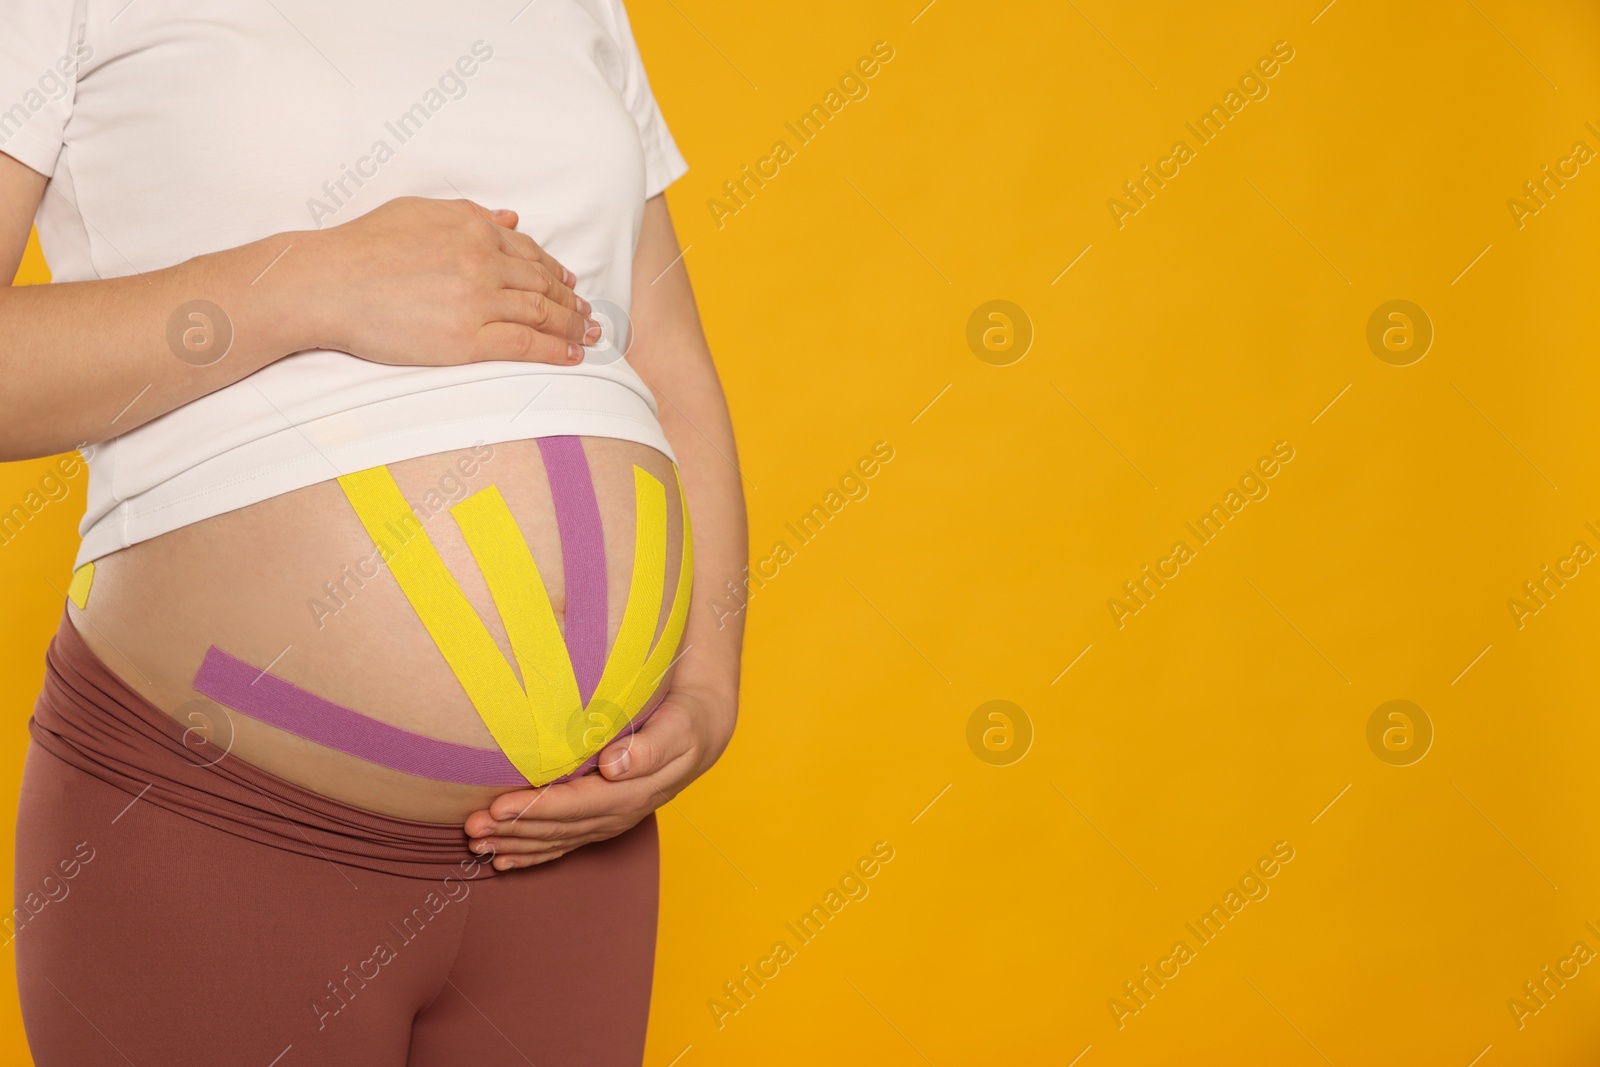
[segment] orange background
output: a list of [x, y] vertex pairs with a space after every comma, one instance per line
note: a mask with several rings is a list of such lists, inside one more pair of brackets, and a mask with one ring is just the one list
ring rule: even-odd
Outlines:
[[[1591, 161], [1521, 224], [1507, 203], [1581, 142], [1600, 152], [1600, 11], [1585, 3], [1229, 4], [850, 4], [723, 10], [705, 0], [629, 4], [659, 100], [692, 169], [668, 193], [739, 430], [756, 560], [782, 539], [794, 553], [751, 601], [742, 724], [723, 763], [665, 810], [662, 929], [647, 1062], [652, 1065], [864, 1063], [1565, 1065], [1600, 1059], [1600, 973], [1586, 965], [1520, 1027], [1507, 1003], [1581, 941], [1600, 953], [1600, 808], [1593, 779], [1600, 569], [1587, 564], [1521, 626], [1507, 603], [1581, 541], [1600, 552], [1600, 372], [1593, 357], [1600, 167]], [[8, 604], [0, 684], [12, 724], [0, 753], [0, 794], [14, 804], [44, 646], [59, 615], [84, 497], [82, 476], [0, 553]], [[809, 144], [786, 130], [881, 40], [894, 54]], [[787, 532], [880, 440], [895, 454], [808, 544]], [[1435, 333], [1423, 358], [1368, 346], [1368, 318], [1392, 299], [1418, 306]], [[1282, 40], [1294, 54], [1206, 145], [1187, 130]], [[808, 944], [787, 930], [879, 842], [894, 853]], [[1294, 451], [1209, 544], [1187, 531], [1281, 440]], [[1281, 841], [1293, 852], [1217, 936], [1205, 945], [1189, 930]], [[1195, 154], [1119, 228], [1108, 202], [1182, 138]], [[1121, 627], [1107, 603], [1183, 539], [1194, 555]], [[1182, 940], [1194, 955], [1141, 1007], [1123, 989]], [[783, 939], [793, 955], [740, 1006], [723, 989]], [[783, 139], [792, 153], [740, 207], [722, 189]], [[968, 346], [969, 318], [992, 299], [1020, 307], [988, 337], [997, 349]], [[48, 461], [0, 466], [0, 508], [22, 499]], [[11, 1062], [26, 1056], [14, 996], [0, 998], [0, 1047]], [[1369, 719], [1392, 699], [1420, 708], [1369, 745]], [[1018, 706], [1008, 722], [972, 716], [993, 699]], [[21, 280], [45, 279], [35, 254]]]

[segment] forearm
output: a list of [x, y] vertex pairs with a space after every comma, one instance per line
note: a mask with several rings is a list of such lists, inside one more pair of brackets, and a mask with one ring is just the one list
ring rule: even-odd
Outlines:
[[[295, 244], [314, 233], [282, 235], [193, 259], [169, 268], [121, 278], [0, 290], [0, 446], [0, 462], [50, 455], [119, 435], [195, 399], [232, 384], [288, 354], [312, 346], [312, 327], [297, 297], [293, 256], [308, 254]], [[194, 301], [207, 301], [221, 309], [224, 317], [191, 318]], [[229, 332], [232, 338], [224, 356], [204, 366], [218, 355]]]
[[679, 250], [663, 205], [652, 201], [647, 210], [634, 289], [634, 340], [628, 359], [657, 396], [660, 422], [676, 456], [692, 518], [694, 573], [691, 607], [683, 641], [685, 649], [676, 668], [674, 687], [695, 691], [728, 716], [727, 728], [730, 732], [738, 693], [744, 615], [718, 610], [728, 582], [741, 583], [748, 560], [748, 532], [742, 479], [728, 406], [702, 330], [687, 273], [681, 261], [667, 270]]
[[678, 460], [691, 514], [694, 558], [693, 589], [684, 638], [686, 650], [677, 666], [678, 685], [705, 690], [730, 702], [737, 700], [744, 614], [714, 610], [725, 599], [727, 582], [740, 583], [748, 558], [747, 518], [731, 423], [720, 384], [707, 356], [702, 367], [700, 360], [688, 361], [665, 387], [652, 386], [661, 401], [661, 422]]

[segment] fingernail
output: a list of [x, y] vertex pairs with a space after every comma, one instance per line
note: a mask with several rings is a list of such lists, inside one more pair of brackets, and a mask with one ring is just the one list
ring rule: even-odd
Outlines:
[[565, 284], [570, 288], [576, 284], [577, 279], [575, 274], [569, 269], [564, 268], [565, 273], [564, 278]]
[[568, 357], [571, 362], [580, 362], [584, 356], [582, 350], [579, 345], [569, 344], [568, 349]]
[[602, 329], [599, 324], [589, 320], [590, 324], [584, 335], [584, 343], [587, 345], [592, 345], [598, 342], [602, 335]]
[[579, 313], [588, 316], [592, 310], [592, 306], [588, 301], [581, 297], [576, 297], [576, 306]]
[[616, 766], [619, 773], [624, 773], [628, 771], [631, 765], [631, 753], [625, 749], [622, 753], [620, 757], [616, 762]]

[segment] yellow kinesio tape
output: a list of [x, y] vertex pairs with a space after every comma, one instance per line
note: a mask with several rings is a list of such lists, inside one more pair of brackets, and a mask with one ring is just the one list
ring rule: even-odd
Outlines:
[[546, 774], [565, 761], [564, 723], [582, 706], [578, 683], [546, 589], [529, 548], [497, 487], [491, 485], [450, 509], [484, 577], [507, 632], [522, 678], [524, 694], [518, 706], [490, 708], [489, 715], [525, 721], [531, 709], [541, 773]]
[[74, 573], [67, 592], [68, 599], [81, 610], [85, 609], [92, 584], [95, 570], [95, 564], [90, 562], [77, 569]]
[[[492, 485], [450, 509], [495, 601], [522, 676], [520, 684], [488, 631], [445, 566], [425, 531], [419, 528], [399, 550], [389, 552], [386, 537], [417, 520], [386, 467], [379, 467], [339, 478], [342, 488], [408, 599], [505, 755], [532, 784], [544, 783], [578, 768], [593, 752], [568, 730], [582, 704], [575, 676], [546, 588], [527, 544], [498, 489]], [[598, 684], [584, 712], [598, 714], [614, 735], [642, 711], [673, 659], [686, 622], [692, 575], [692, 539], [683, 484], [674, 467], [683, 519], [683, 547], [677, 586], [662, 637], [652, 646], [664, 593], [667, 529], [664, 486], [648, 472], [635, 465], [635, 559], [622, 623]]]
[[660, 683], [677, 652], [687, 618], [692, 583], [693, 563], [692, 533], [687, 502], [681, 480], [673, 469], [679, 493], [683, 529], [680, 567], [673, 601], [663, 633], [630, 686], [628, 696], [621, 704], [627, 717], [619, 727], [638, 714]]
[[[512, 764], [532, 782], [540, 767], [539, 746], [533, 721], [526, 713], [528, 698], [498, 647], [449, 571], [386, 467], [379, 467], [340, 477], [339, 483], [390, 570], [494, 738]], [[419, 526], [399, 550], [391, 550], [386, 539], [395, 531], [406, 532], [407, 521]]]
[[[636, 466], [636, 504], [642, 517], [636, 529], [635, 561], [629, 596], [617, 639], [586, 710], [583, 724], [594, 722], [595, 726], [567, 739], [576, 756], [573, 768], [595, 752], [637, 717], [655, 692], [677, 652], [686, 621], [691, 594], [693, 565], [692, 532], [683, 485], [674, 468], [683, 522], [683, 541], [673, 602], [660, 638], [650, 647], [659, 618], [659, 606], [663, 596], [666, 547], [665, 495], [658, 482]], [[605, 738], [597, 744], [586, 740], [597, 729]]]
[[636, 515], [636, 544], [628, 597], [618, 633], [588, 708], [597, 711], [606, 719], [619, 718], [612, 726], [620, 728], [634, 712], [625, 706], [631, 689], [643, 667], [658, 625], [664, 592], [666, 541], [665, 493], [661, 483], [635, 465]]

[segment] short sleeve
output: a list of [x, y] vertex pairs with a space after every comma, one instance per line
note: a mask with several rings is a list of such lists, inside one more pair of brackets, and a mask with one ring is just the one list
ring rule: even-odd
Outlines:
[[92, 49], [84, 38], [84, 0], [8, 0], [0, 40], [0, 150], [47, 177], [54, 173], [72, 110], [80, 67], [92, 57]]
[[611, 17], [617, 44], [623, 59], [623, 98], [639, 130], [646, 163], [646, 200], [655, 196], [688, 171], [688, 165], [678, 149], [652, 92], [639, 50], [622, 0], [602, 0], [602, 4]]

